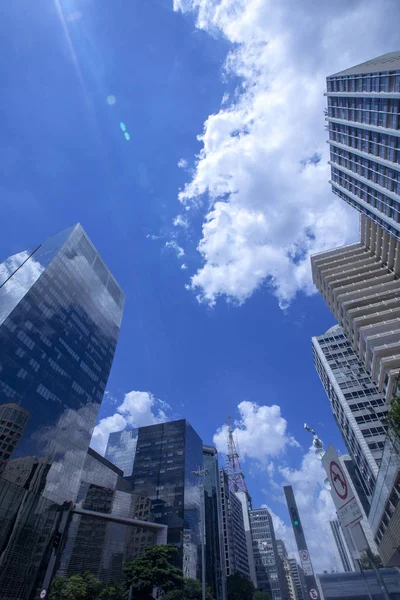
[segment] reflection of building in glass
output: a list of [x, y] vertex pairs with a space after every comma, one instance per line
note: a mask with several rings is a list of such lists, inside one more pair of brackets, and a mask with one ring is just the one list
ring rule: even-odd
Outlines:
[[68, 576], [86, 571], [93, 573], [96, 577], [105, 582], [124, 581], [123, 564], [138, 557], [147, 546], [166, 543], [166, 528], [151, 522], [150, 500], [133, 494], [130, 484], [124, 478], [121, 470], [89, 448], [83, 471], [80, 490], [65, 539], [58, 567], [58, 576]]
[[342, 570], [346, 572], [354, 571], [356, 570], [352, 559], [350, 551], [345, 540], [342, 528], [338, 520], [337, 519], [329, 522], [336, 545], [342, 566]]
[[341, 327], [337, 325], [329, 329], [324, 335], [312, 338], [315, 365], [328, 396], [337, 424], [354, 463], [357, 476], [362, 486], [367, 499], [371, 498], [373, 491], [384, 444], [386, 429], [385, 423], [380, 419], [385, 417], [387, 408], [383, 394], [379, 392], [351, 345], [344, 335]]
[[213, 597], [217, 600], [224, 598], [225, 578], [222, 569], [222, 511], [220, 493], [218, 459], [217, 449], [213, 446], [203, 445], [203, 467], [207, 472], [204, 477], [205, 524], [206, 551], [206, 583], [210, 586]]
[[[139, 428], [133, 473], [127, 480], [132, 482], [135, 494], [150, 499], [153, 518], [155, 522], [168, 525], [168, 542], [177, 546], [179, 551], [176, 564], [185, 570], [185, 564], [192, 576], [199, 576], [200, 568], [200, 494], [198, 478], [192, 473], [202, 466], [202, 441], [186, 419]], [[193, 560], [197, 562], [195, 570]]]
[[220, 469], [220, 484], [222, 511], [222, 521], [223, 543], [224, 552], [223, 553], [224, 563], [226, 577], [235, 573], [239, 573], [250, 579], [250, 573], [245, 529], [242, 506], [241, 502], [234, 492], [230, 490], [228, 476], [224, 469]]
[[41, 583], [45, 563], [52, 552], [53, 539], [61, 517], [60, 505], [75, 500], [90, 439], [113, 359], [120, 326], [124, 301], [123, 294], [80, 225], [76, 225], [56, 235], [37, 248], [12, 256], [0, 265], [0, 410], [3, 415], [11, 405], [18, 405], [18, 412], [14, 412], [16, 422], [8, 420], [6, 427], [20, 435], [17, 443], [10, 443], [13, 451], [3, 464], [0, 480], [0, 597], [27, 600], [33, 589]]
[[288, 555], [285, 544], [282, 540], [277, 539], [276, 541], [278, 554], [283, 564], [284, 574], [286, 581], [287, 596], [288, 600], [297, 600], [296, 589], [293, 578], [288, 557]]
[[123, 471], [124, 476], [128, 476], [132, 475], [133, 467], [135, 456], [137, 441], [138, 429], [126, 429], [122, 431], [110, 433], [106, 450], [105, 457]]
[[12, 403], [0, 405], [0, 474], [5, 464], [11, 457], [20, 440], [29, 417], [29, 412], [16, 404]]
[[266, 508], [250, 510], [250, 520], [253, 545], [253, 552], [255, 563], [257, 583], [257, 588], [263, 591], [269, 592], [272, 596], [272, 600], [284, 600], [287, 595], [286, 584], [286, 580], [283, 569], [283, 565], [278, 553], [273, 524], [271, 515]]

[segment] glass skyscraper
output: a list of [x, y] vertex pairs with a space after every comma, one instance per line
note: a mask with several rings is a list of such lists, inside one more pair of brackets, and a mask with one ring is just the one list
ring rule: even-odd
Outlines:
[[138, 429], [134, 428], [135, 429], [126, 429], [122, 431], [110, 433], [106, 450], [105, 457], [111, 462], [123, 471], [124, 476], [130, 476], [132, 475], [138, 436]]
[[217, 600], [225, 599], [225, 576], [223, 572], [222, 547], [223, 540], [222, 535], [222, 509], [220, 493], [218, 459], [217, 449], [213, 446], [203, 445], [203, 467], [207, 472], [204, 477], [205, 526], [206, 551], [206, 583], [210, 586], [213, 597]]
[[400, 235], [400, 52], [392, 52], [327, 77], [327, 92], [328, 106], [326, 118], [328, 122], [330, 151], [331, 183], [333, 192], [384, 229], [399, 239]]
[[58, 234], [36, 248], [12, 256], [0, 265], [0, 561], [0, 597], [9, 600], [28, 600], [40, 584], [58, 532], [62, 509], [74, 502], [79, 488], [82, 469], [116, 348], [124, 304], [124, 295], [81, 226], [78, 224]]
[[200, 505], [200, 495], [199, 480], [193, 472], [200, 469], [203, 461], [202, 448], [202, 440], [186, 420], [178, 420], [139, 428], [137, 444], [132, 476], [126, 479], [132, 482], [135, 495], [150, 499], [152, 518], [155, 522], [168, 525], [168, 542], [178, 547], [177, 565], [182, 569], [185, 577], [200, 579], [201, 574]]

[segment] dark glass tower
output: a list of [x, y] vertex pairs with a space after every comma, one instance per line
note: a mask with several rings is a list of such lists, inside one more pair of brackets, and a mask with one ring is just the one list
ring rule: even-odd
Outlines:
[[0, 599], [27, 600], [41, 583], [48, 559], [52, 553], [53, 541], [57, 540], [62, 510], [75, 500], [79, 487], [82, 469], [113, 359], [123, 313], [124, 295], [80, 225], [78, 224], [58, 234], [37, 248], [14, 255], [0, 265], [0, 417], [1, 421], [0, 496]]
[[126, 429], [122, 431], [110, 433], [106, 450], [105, 457], [116, 466], [123, 471], [124, 476], [131, 476], [132, 474], [137, 442], [138, 433], [138, 429], [134, 428], [135, 429]]
[[218, 456], [216, 448], [212, 446], [205, 445], [203, 448], [203, 467], [207, 472], [204, 477], [205, 525], [205, 534], [206, 544], [205, 548], [206, 558], [206, 583], [210, 586], [213, 598], [219, 600], [225, 597], [224, 591], [225, 587], [225, 579], [222, 569], [222, 510], [220, 486], [219, 479]]
[[176, 545], [179, 550], [177, 564], [183, 571], [185, 577], [199, 578], [201, 571], [200, 522], [200, 498], [199, 479], [192, 473], [202, 467], [202, 441], [186, 419], [139, 428], [135, 458], [132, 477], [126, 478], [132, 482], [135, 494], [151, 499], [152, 518], [156, 522], [168, 525], [168, 543]]

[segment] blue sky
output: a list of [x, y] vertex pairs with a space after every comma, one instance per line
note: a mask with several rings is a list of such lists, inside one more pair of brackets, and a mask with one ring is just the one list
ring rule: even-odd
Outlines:
[[[319, 569], [336, 563], [331, 550], [321, 559], [320, 547], [332, 542], [325, 524], [333, 509], [322, 485], [323, 473], [308, 449], [311, 439], [302, 428], [305, 420], [317, 428], [325, 442], [345, 451], [327, 400], [313, 366], [310, 336], [321, 334], [335, 322], [311, 284], [309, 254], [356, 239], [357, 217], [330, 193], [323, 114], [325, 75], [398, 47], [397, 1], [381, 1], [382, 16], [376, 16], [376, 3], [358, 0], [334, 3], [282, 1], [278, 10], [270, 0], [228, 1], [218, 11], [218, 0], [27, 0], [8, 2], [0, 24], [0, 51], [3, 79], [0, 101], [1, 221], [0, 258], [36, 244], [78, 220], [83, 225], [127, 295], [121, 335], [97, 431], [97, 447], [103, 448], [105, 436], [125, 423], [141, 425], [164, 418], [187, 418], [208, 444], [230, 414], [234, 420], [254, 507], [265, 503], [274, 511], [278, 533], [293, 547], [281, 491], [283, 482], [293, 482], [310, 532], [310, 546]], [[123, 122], [131, 138], [127, 142], [119, 124]], [[224, 432], [214, 439], [223, 451]]]

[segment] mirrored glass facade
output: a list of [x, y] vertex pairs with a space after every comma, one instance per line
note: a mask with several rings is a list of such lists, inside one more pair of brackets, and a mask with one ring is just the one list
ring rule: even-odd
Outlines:
[[253, 551], [256, 570], [257, 588], [271, 594], [273, 600], [284, 600], [288, 593], [286, 583], [286, 578], [283, 569], [283, 565], [278, 553], [274, 529], [271, 516], [267, 509], [258, 509], [250, 510], [250, 516], [251, 530], [253, 542]]
[[81, 483], [76, 504], [72, 510], [68, 528], [63, 539], [61, 553], [58, 561], [57, 576], [69, 576], [89, 570], [97, 578], [107, 583], [125, 581], [123, 567], [125, 563], [136, 559], [147, 546], [166, 542], [166, 530], [149, 522], [149, 527], [133, 523], [135, 520], [144, 521], [152, 521], [150, 500], [133, 494], [131, 485], [123, 478], [121, 470], [89, 448], [82, 475]]
[[217, 600], [224, 598], [225, 578], [223, 573], [222, 558], [222, 508], [220, 494], [219, 478], [218, 457], [216, 448], [212, 446], [203, 446], [203, 468], [207, 471], [204, 476], [205, 529], [206, 546], [205, 550], [206, 554], [206, 583], [210, 586], [213, 597]]
[[124, 476], [130, 476], [132, 475], [136, 449], [138, 433], [138, 429], [126, 429], [122, 431], [110, 433], [106, 450], [105, 457], [111, 462], [123, 471]]
[[331, 76], [327, 78], [327, 91], [328, 105], [326, 116], [328, 123], [330, 151], [330, 163], [332, 170], [331, 182], [333, 192], [390, 233], [400, 239], [400, 52], [392, 52]]
[[168, 525], [168, 542], [177, 546], [179, 550], [177, 564], [183, 571], [185, 577], [200, 578], [201, 574], [200, 521], [200, 498], [199, 479], [193, 473], [201, 468], [203, 459], [202, 454], [202, 441], [186, 419], [139, 428], [138, 439], [132, 476], [126, 479], [132, 482], [135, 494], [148, 498], [151, 502], [151, 511], [155, 522]]
[[[317, 576], [325, 600], [361, 600], [371, 598], [374, 600], [384, 600], [384, 596], [377, 581], [375, 573], [371, 570], [366, 570], [361, 572], [321, 574]], [[381, 573], [389, 594], [390, 600], [400, 600], [400, 572], [396, 569], [381, 569]]]
[[0, 265], [0, 597], [6, 599], [29, 599], [40, 581], [46, 561], [52, 553], [52, 547], [63, 512], [60, 507], [75, 501], [79, 488], [83, 465], [111, 367], [120, 328], [124, 302], [124, 295], [80, 225], [76, 225], [55, 236], [35, 249], [12, 256]]

